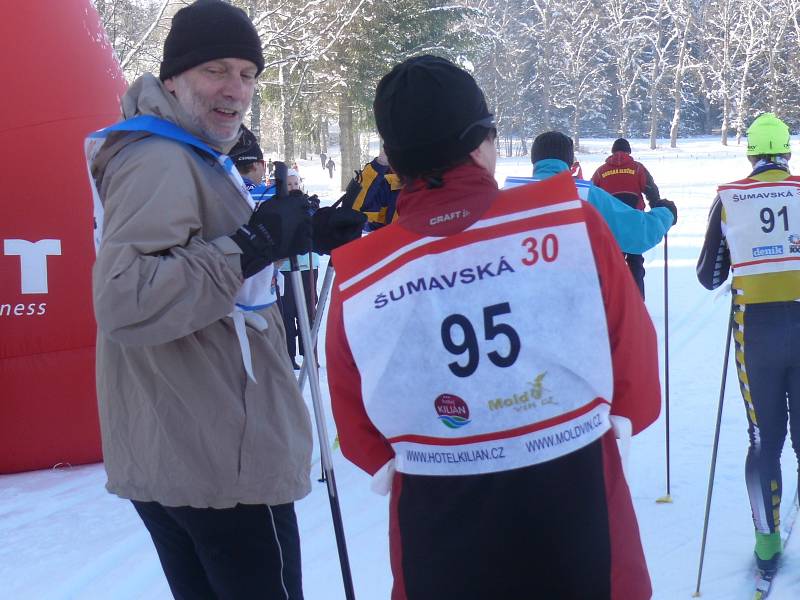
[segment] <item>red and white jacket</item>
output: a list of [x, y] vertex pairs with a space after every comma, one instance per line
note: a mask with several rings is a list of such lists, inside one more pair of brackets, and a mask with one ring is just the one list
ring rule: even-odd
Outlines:
[[474, 166], [464, 166], [444, 189], [405, 189], [400, 198], [397, 223], [334, 251], [337, 274], [328, 322], [327, 357], [332, 404], [344, 455], [372, 475], [393, 457], [398, 471], [411, 474], [450, 475], [495, 472], [527, 466], [562, 456], [600, 438], [609, 428], [608, 413], [629, 417], [635, 434], [655, 420], [661, 408], [653, 327], [643, 303], [631, 301], [635, 290], [625, 269], [610, 269], [610, 263], [622, 261], [615, 242], [598, 213], [579, 198], [568, 174], [499, 193], [491, 176]]

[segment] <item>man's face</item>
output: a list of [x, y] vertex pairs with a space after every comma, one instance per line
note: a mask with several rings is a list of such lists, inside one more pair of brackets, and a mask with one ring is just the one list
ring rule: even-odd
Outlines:
[[497, 152], [495, 144], [495, 134], [489, 134], [477, 148], [470, 153], [470, 156], [477, 165], [483, 168], [492, 175], [494, 175], [496, 166]]
[[166, 80], [164, 84], [168, 91], [174, 94], [180, 104], [210, 141], [217, 145], [223, 145], [236, 140], [246, 111], [250, 105], [255, 87], [257, 68], [255, 64], [246, 60], [235, 58], [224, 58], [203, 63]]

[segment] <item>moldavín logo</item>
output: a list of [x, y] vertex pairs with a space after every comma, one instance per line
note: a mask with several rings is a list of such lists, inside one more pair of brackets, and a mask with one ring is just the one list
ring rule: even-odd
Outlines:
[[467, 425], [471, 422], [469, 408], [465, 401], [456, 395], [450, 394], [441, 394], [435, 400], [434, 405], [440, 421], [449, 428], [456, 429]]

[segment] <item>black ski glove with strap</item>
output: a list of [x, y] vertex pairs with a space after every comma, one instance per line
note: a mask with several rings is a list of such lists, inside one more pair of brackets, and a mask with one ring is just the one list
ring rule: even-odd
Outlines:
[[673, 216], [673, 225], [677, 224], [677, 208], [674, 202], [668, 200], [664, 198], [657, 200], [652, 200], [648, 203], [651, 209], [655, 208], [662, 207], [669, 209]]
[[320, 254], [330, 254], [332, 250], [344, 244], [359, 238], [361, 234], [363, 226], [367, 219], [366, 215], [350, 208], [340, 207], [336, 208], [330, 207], [324, 207], [315, 212], [312, 218], [313, 234], [313, 250]]
[[245, 279], [255, 275], [274, 261], [292, 256], [309, 252], [311, 245], [311, 221], [308, 197], [297, 189], [285, 196], [273, 198], [261, 204], [251, 217], [248, 223], [239, 228], [230, 238], [242, 249], [241, 260], [242, 271]]

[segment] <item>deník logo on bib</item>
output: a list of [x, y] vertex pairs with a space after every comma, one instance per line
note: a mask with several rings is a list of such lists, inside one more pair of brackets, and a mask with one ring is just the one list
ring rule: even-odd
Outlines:
[[441, 394], [435, 400], [434, 405], [440, 420], [443, 424], [452, 429], [460, 428], [470, 423], [469, 414], [469, 408], [465, 401], [456, 395], [450, 394]]

